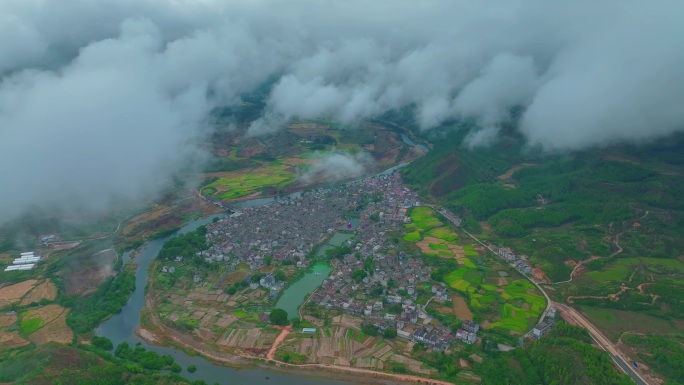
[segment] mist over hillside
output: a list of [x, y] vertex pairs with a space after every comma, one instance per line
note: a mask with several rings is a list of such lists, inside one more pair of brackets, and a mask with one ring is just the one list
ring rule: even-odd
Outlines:
[[678, 1], [578, 1], [567, 3], [530, 0], [508, 1], [445, 1], [372, 3], [357, 1], [217, 1], [119, 0], [52, 2], [33, 0], [5, 0], [0, 6], [0, 175], [4, 175], [0, 197], [1, 223], [32, 207], [74, 207], [94, 211], [105, 209], [118, 200], [133, 201], [154, 196], [173, 174], [202, 164], [207, 156], [203, 145], [211, 133], [211, 113], [216, 107], [242, 104], [241, 95], [271, 81], [263, 113], [251, 123], [247, 135], [271, 134], [292, 118], [329, 117], [346, 123], [409, 107], [416, 125], [423, 130], [440, 129], [445, 122], [470, 118], [476, 122], [466, 140], [473, 147], [495, 141], [513, 106], [522, 109], [518, 131], [528, 144], [550, 151], [579, 149], [623, 142], [640, 143], [684, 130], [684, 81], [684, 51], [673, 48], [684, 46], [684, 6]]

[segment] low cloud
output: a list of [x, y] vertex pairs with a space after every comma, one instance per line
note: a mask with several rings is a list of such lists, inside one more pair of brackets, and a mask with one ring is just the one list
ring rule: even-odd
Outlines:
[[306, 183], [319, 182], [333, 182], [357, 178], [366, 174], [373, 164], [373, 159], [369, 154], [361, 152], [356, 154], [340, 153], [335, 153], [327, 155], [322, 158], [299, 177], [300, 180]]
[[311, 0], [200, 0], [72, 0], [67, 2], [32, 0], [5, 0], [0, 3], [0, 139], [0, 170], [4, 188], [0, 190], [0, 223], [31, 207], [74, 207], [102, 210], [118, 199], [133, 201], [153, 196], [181, 168], [201, 163], [206, 156], [199, 144], [206, 141], [213, 107], [240, 105], [241, 95], [272, 81], [263, 116], [251, 124], [247, 135], [265, 135], [282, 128], [288, 119], [326, 116], [348, 122], [411, 106], [421, 129], [435, 129], [454, 119], [474, 119], [479, 127], [468, 136], [471, 147], [495, 141], [500, 125], [513, 107], [522, 109], [520, 131], [531, 145], [551, 150], [568, 150], [627, 141], [638, 143], [684, 130], [684, 49], [684, 3], [672, 0], [645, 3], [634, 0], [551, 2], [540, 0], [428, 0], [419, 5], [409, 0], [324, 2]]

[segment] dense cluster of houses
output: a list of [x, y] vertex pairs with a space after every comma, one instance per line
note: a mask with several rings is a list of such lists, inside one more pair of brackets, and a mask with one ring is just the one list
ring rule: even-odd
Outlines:
[[469, 320], [465, 320], [462, 324], [461, 328], [458, 329], [456, 335], [457, 338], [468, 344], [472, 344], [476, 341], [477, 337], [477, 333], [479, 330], [479, 324]]
[[445, 207], [442, 207], [437, 211], [457, 226], [461, 226], [462, 221], [460, 217], [449, 210]]
[[[224, 264], [227, 271], [247, 267], [252, 271], [260, 269], [270, 259], [303, 268], [310, 264], [314, 248], [336, 232], [354, 233], [354, 237], [342, 243], [352, 252], [333, 261], [335, 270], [312, 296], [309, 303], [328, 309], [333, 309], [362, 318], [364, 323], [372, 324], [380, 331], [390, 328], [395, 329], [398, 337], [424, 344], [435, 350], [445, 350], [453, 342], [459, 339], [467, 343], [475, 342], [478, 325], [466, 320], [463, 329], [456, 333], [444, 326], [424, 311], [425, 303], [417, 303], [419, 291], [432, 296], [430, 300], [445, 302], [451, 301], [447, 288], [442, 285], [433, 285], [427, 293], [421, 288], [429, 281], [432, 268], [419, 259], [408, 256], [396, 248], [398, 243], [390, 239], [410, 221], [407, 210], [419, 204], [417, 193], [404, 186], [398, 173], [365, 178], [331, 189], [317, 189], [274, 201], [266, 205], [244, 209], [207, 226], [207, 237], [211, 247], [199, 254], [208, 262]], [[257, 282], [250, 282], [249, 287], [254, 290], [262, 288], [270, 292], [270, 298], [275, 298], [286, 285], [269, 273]], [[346, 220], [350, 215], [358, 220], [353, 227]], [[162, 266], [162, 272], [176, 271], [172, 266]], [[363, 278], [353, 275], [358, 270], [366, 271]]]
[[487, 246], [492, 250], [501, 258], [506, 261], [514, 267], [521, 273], [525, 275], [529, 275], [532, 271], [532, 268], [527, 261], [528, 257], [524, 255], [517, 255], [509, 248], [498, 247], [493, 245]]
[[[316, 189], [276, 200], [266, 205], [242, 209], [208, 226], [208, 239], [212, 244], [211, 248], [201, 253], [205, 260], [212, 262], [227, 262], [228, 269], [234, 269], [243, 262], [253, 271], [263, 266], [267, 257], [277, 260], [289, 260], [301, 268], [307, 267], [310, 262], [306, 257], [315, 247], [336, 231], [358, 231], [365, 237], [354, 251], [376, 255], [383, 246], [383, 236], [386, 229], [399, 226], [409, 220], [406, 210], [417, 203], [417, 194], [403, 185], [398, 175], [394, 174], [366, 178], [331, 189]], [[351, 212], [359, 216], [361, 221], [361, 228], [346, 228], [344, 217]], [[374, 221], [381, 225], [365, 228], [364, 224]]]
[[[418, 302], [418, 287], [429, 281], [432, 268], [419, 259], [413, 258], [393, 249], [392, 243], [387, 238], [387, 230], [402, 228], [404, 223], [411, 222], [406, 211], [411, 207], [419, 204], [416, 194], [402, 185], [397, 175], [382, 178], [370, 178], [361, 182], [367, 191], [382, 193], [384, 199], [368, 203], [367, 209], [360, 218], [360, 231], [355, 239], [348, 242], [353, 248], [353, 252], [336, 261], [335, 271], [312, 296], [311, 303], [329, 309], [336, 309], [351, 315], [359, 316], [367, 323], [372, 324], [381, 331], [390, 328], [396, 329], [398, 337], [424, 344], [441, 352], [458, 338], [449, 328], [441, 325], [429, 315]], [[446, 286], [434, 284], [431, 288], [432, 300], [446, 302], [451, 300]], [[353, 272], [364, 268], [364, 261], [370, 257], [373, 261], [373, 272], [358, 282], [353, 279]], [[378, 216], [371, 218], [374, 212]], [[401, 310], [397, 312], [397, 304]]]
[[275, 278], [273, 274], [268, 274], [260, 279], [258, 284], [254, 283], [251, 283], [250, 286], [251, 289], [255, 289], [260, 286], [269, 291], [269, 298], [274, 298], [278, 296], [281, 290], [283, 290], [285, 286], [285, 281], [280, 281]]
[[[341, 309], [351, 314], [370, 316], [374, 315], [378, 318], [384, 317], [384, 305], [402, 304], [404, 311], [401, 315], [411, 322], [417, 322], [418, 312], [415, 302], [417, 297], [416, 284], [428, 281], [431, 269], [420, 260], [402, 256], [396, 257], [384, 256], [374, 259], [374, 272], [357, 283], [352, 277], [352, 272], [363, 268], [363, 260], [353, 255], [348, 255], [337, 262], [336, 272], [326, 279], [312, 298], [313, 302], [324, 307]], [[353, 299], [363, 297], [364, 300]]]

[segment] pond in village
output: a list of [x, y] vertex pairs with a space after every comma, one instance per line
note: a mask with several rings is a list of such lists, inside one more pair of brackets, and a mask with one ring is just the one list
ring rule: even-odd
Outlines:
[[298, 317], [298, 309], [306, 299], [329, 275], [332, 271], [332, 267], [327, 263], [316, 263], [313, 267], [312, 271], [307, 272], [303, 277], [294, 283], [285, 290], [274, 307], [285, 310], [288, 314], [288, 318], [292, 319]]

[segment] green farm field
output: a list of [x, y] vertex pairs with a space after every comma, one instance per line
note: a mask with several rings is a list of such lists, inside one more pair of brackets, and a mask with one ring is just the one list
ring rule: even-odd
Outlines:
[[235, 173], [231, 177], [220, 178], [204, 187], [202, 193], [209, 194], [214, 194], [219, 198], [227, 200], [239, 198], [259, 192], [264, 188], [271, 187], [282, 188], [292, 183], [296, 180], [296, 176], [294, 172], [288, 170], [288, 166], [281, 164], [276, 164], [251, 170], [243, 173]]
[[635, 312], [587, 306], [581, 306], [580, 309], [589, 320], [600, 328], [605, 332], [607, 337], [616, 342], [624, 332], [632, 332], [650, 334], [673, 334], [682, 333], [682, 330], [677, 328], [673, 323], [667, 320], [650, 316], [649, 315]]
[[620, 281], [626, 278], [633, 272], [635, 268], [642, 268], [650, 274], [665, 275], [680, 275], [684, 274], [684, 263], [674, 259], [652, 258], [623, 258], [615, 261], [598, 270], [589, 272], [585, 275], [598, 282], [611, 281]]
[[628, 266], [621, 264], [617, 264], [603, 271], [593, 271], [586, 274], [589, 277], [595, 281], [599, 282], [612, 281], [620, 281], [624, 279], [629, 276], [630, 272]]
[[411, 159], [418, 155], [402, 142], [395, 128], [389, 129], [379, 124], [362, 123], [341, 126], [333, 122], [313, 120], [292, 122], [272, 136], [260, 138], [245, 138], [238, 132], [221, 132], [216, 134], [213, 152], [214, 157], [201, 175], [205, 181], [201, 188], [201, 194], [224, 200], [236, 200], [271, 196], [302, 189], [317, 184], [333, 180], [324, 175], [316, 175], [310, 180], [300, 179], [300, 175], [331, 155], [343, 153], [349, 154], [366, 153], [375, 160], [374, 167], [381, 168], [389, 167]]
[[521, 279], [499, 286], [486, 280], [493, 268], [490, 261], [480, 255], [472, 245], [457, 245], [458, 234], [444, 224], [430, 207], [413, 207], [409, 214], [413, 222], [404, 226], [409, 232], [404, 236], [404, 240], [416, 243], [427, 256], [454, 257], [454, 249], [458, 246], [462, 251], [457, 259], [458, 267], [444, 276], [442, 280], [452, 289], [463, 295], [467, 300], [468, 307], [474, 312], [479, 313], [486, 322], [486, 329], [494, 330], [499, 329], [507, 333], [524, 333], [536, 322], [546, 306], [546, 300], [538, 294], [535, 286]]
[[403, 239], [408, 242], [414, 242], [418, 241], [422, 239], [420, 232], [416, 231], [412, 231], [404, 235]]
[[514, 280], [510, 284], [499, 287], [490, 284], [482, 283], [485, 275], [483, 269], [477, 270], [464, 265], [444, 277], [444, 281], [453, 289], [463, 294], [468, 300], [469, 307], [475, 312], [488, 314], [482, 318], [488, 321], [487, 329], [500, 329], [522, 333], [526, 332], [537, 320], [546, 306], [546, 300], [540, 295], [536, 294], [536, 288], [529, 282], [522, 280]]
[[457, 243], [458, 235], [454, 230], [449, 227], [437, 216], [432, 208], [428, 207], [414, 207], [410, 209], [409, 215], [412, 221], [404, 226], [407, 231], [403, 238], [406, 242], [415, 243], [420, 248], [423, 254], [433, 256], [437, 256], [447, 258], [451, 258], [468, 255], [468, 251], [464, 251], [465, 247], [470, 247], [470, 256], [476, 256], [478, 255], [471, 246], [466, 246], [462, 247]]
[[35, 314], [30, 311], [26, 311], [21, 314], [22, 319], [20, 323], [21, 332], [27, 335], [32, 333], [41, 328], [44, 324], [43, 318], [38, 317], [31, 317]]
[[444, 223], [437, 218], [434, 213], [433, 209], [426, 207], [413, 207], [410, 212], [410, 216], [412, 220], [412, 224], [416, 230], [422, 233], [426, 233], [432, 229], [437, 228], [444, 226]]

